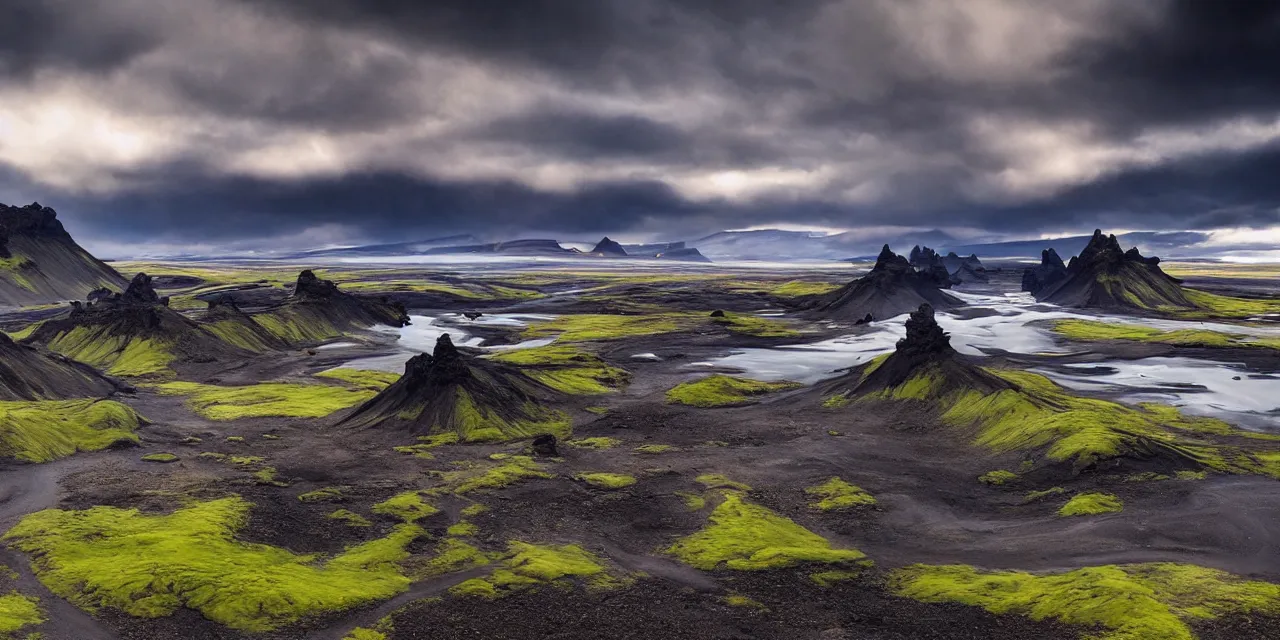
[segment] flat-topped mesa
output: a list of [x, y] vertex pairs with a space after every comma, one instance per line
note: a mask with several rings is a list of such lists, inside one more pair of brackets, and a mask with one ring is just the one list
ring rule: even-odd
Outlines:
[[456, 434], [462, 441], [477, 442], [526, 439], [545, 434], [566, 435], [569, 428], [568, 418], [563, 413], [546, 408], [545, 403], [562, 398], [562, 394], [527, 376], [516, 367], [465, 353], [454, 345], [449, 334], [438, 337], [433, 353], [416, 355], [408, 360], [402, 377], [343, 419], [342, 423], [358, 428], [381, 428], [405, 430], [415, 435]]
[[895, 253], [885, 244], [870, 272], [829, 294], [816, 298], [810, 306], [824, 317], [856, 322], [870, 316], [876, 319], [886, 319], [916, 310], [921, 304], [927, 303], [936, 308], [948, 308], [963, 305], [963, 301], [944, 292], [950, 285], [949, 276], [939, 260], [925, 270], [916, 270], [906, 258]]
[[1072, 307], [1087, 308], [1122, 309], [1141, 311], [1196, 308], [1184, 294], [1177, 279], [1167, 275], [1159, 267], [1159, 259], [1143, 257], [1135, 247], [1126, 252], [1122, 250], [1116, 236], [1103, 234], [1101, 230], [1095, 230], [1092, 238], [1083, 251], [1066, 265], [1066, 275], [1058, 282], [1044, 286], [1033, 292], [1038, 300]]
[[309, 299], [328, 299], [339, 294], [338, 286], [332, 281], [320, 279], [309, 269], [301, 272], [297, 279], [294, 291], [292, 295], [297, 298]]
[[599, 254], [605, 256], [613, 256], [624, 257], [628, 255], [622, 245], [611, 239], [606, 235], [594, 247], [591, 252], [593, 254]]
[[1047, 288], [1057, 284], [1069, 275], [1066, 265], [1053, 247], [1042, 250], [1042, 256], [1040, 265], [1036, 267], [1029, 267], [1023, 271], [1021, 291], [1029, 292], [1034, 295]]

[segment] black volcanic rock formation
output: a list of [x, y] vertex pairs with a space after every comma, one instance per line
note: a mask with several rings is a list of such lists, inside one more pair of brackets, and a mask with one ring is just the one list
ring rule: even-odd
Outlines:
[[91, 291], [103, 287], [119, 290], [125, 286], [125, 280], [119, 273], [81, 248], [65, 230], [53, 209], [34, 203], [23, 207], [13, 207], [0, 204], [0, 304], [38, 304], [81, 298]]
[[598, 254], [603, 256], [624, 257], [628, 255], [621, 244], [605, 236], [594, 247], [591, 252], [593, 254]]
[[1159, 267], [1159, 259], [1143, 257], [1135, 247], [1127, 252], [1123, 251], [1114, 235], [1108, 236], [1096, 229], [1094, 235], [1084, 250], [1070, 261], [1066, 268], [1067, 276], [1056, 282], [1042, 287], [1033, 293], [1038, 300], [1073, 307], [1151, 311], [1157, 309], [1180, 308], [1196, 308], [1183, 292], [1179, 280], [1164, 273]]
[[103, 376], [91, 367], [58, 355], [44, 352], [30, 346], [15, 343], [4, 333], [0, 331], [0, 400], [35, 400], [103, 397], [117, 390], [117, 384]]
[[1041, 264], [1037, 267], [1028, 268], [1023, 272], [1021, 289], [1034, 295], [1061, 282], [1069, 275], [1065, 264], [1053, 248], [1043, 249]]
[[463, 440], [471, 442], [515, 440], [546, 434], [566, 433], [569, 425], [567, 417], [544, 406], [545, 402], [560, 398], [561, 394], [523, 374], [520, 370], [508, 365], [462, 353], [453, 344], [447, 333], [438, 338], [433, 354], [417, 354], [406, 362], [404, 376], [354, 411], [343, 423], [358, 427], [380, 427], [403, 430], [416, 435], [455, 433]]
[[261, 352], [277, 349], [284, 349], [290, 346], [284, 339], [275, 335], [256, 321], [253, 317], [240, 309], [232, 295], [223, 294], [207, 302], [208, 306], [200, 321], [203, 328], [228, 343], [255, 352]]
[[311, 270], [305, 270], [300, 273], [293, 292], [285, 306], [306, 316], [299, 320], [324, 322], [341, 330], [366, 327], [381, 324], [397, 327], [407, 326], [411, 321], [403, 304], [384, 297], [359, 296], [340, 291], [338, 285], [331, 281], [318, 278]]
[[948, 277], [940, 263], [923, 272], [913, 268], [907, 259], [894, 253], [885, 244], [873, 269], [866, 275], [829, 294], [817, 298], [811, 307], [824, 316], [852, 322], [870, 316], [880, 320], [911, 312], [926, 302], [934, 307], [947, 308], [963, 305], [961, 300], [941, 290], [949, 286]]
[[953, 251], [941, 258], [943, 264], [951, 275], [953, 281], [964, 282], [985, 282], [989, 280], [985, 267], [978, 258], [976, 254], [972, 254], [966, 257], [961, 257]]

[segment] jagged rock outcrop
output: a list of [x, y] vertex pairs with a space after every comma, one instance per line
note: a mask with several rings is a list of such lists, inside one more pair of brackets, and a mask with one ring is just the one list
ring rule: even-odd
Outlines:
[[942, 291], [949, 285], [945, 269], [940, 263], [922, 271], [913, 268], [907, 259], [894, 253], [885, 244], [872, 270], [866, 275], [829, 294], [817, 298], [811, 308], [825, 317], [853, 322], [868, 317], [884, 319], [911, 312], [926, 303], [938, 308], [950, 308], [964, 304], [961, 300]]
[[949, 288], [953, 285], [962, 283], [958, 277], [954, 277], [937, 252], [931, 248], [917, 245], [910, 252], [908, 260], [909, 264], [920, 272], [926, 273], [934, 279], [940, 288]]
[[566, 415], [548, 408], [544, 403], [561, 398], [560, 393], [527, 376], [512, 366], [463, 353], [453, 344], [449, 334], [438, 337], [433, 353], [416, 355], [407, 361], [404, 376], [355, 410], [343, 423], [360, 428], [375, 427], [404, 430], [416, 435], [455, 433], [463, 440], [471, 442], [516, 440], [547, 434], [566, 434], [569, 424]]
[[91, 291], [103, 287], [118, 290], [125, 286], [125, 280], [119, 273], [81, 248], [66, 231], [53, 209], [35, 203], [22, 207], [0, 205], [0, 304], [41, 304], [81, 298]]
[[[1183, 293], [1179, 280], [1164, 273], [1159, 267], [1159, 258], [1143, 257], [1135, 247], [1126, 252], [1122, 250], [1115, 236], [1102, 234], [1101, 230], [1096, 230], [1087, 247], [1067, 264], [1065, 277], [1053, 283], [1040, 286], [1033, 293], [1038, 300], [1072, 307], [1146, 311], [1175, 308], [1191, 309], [1196, 307]], [[1037, 285], [1024, 275], [1024, 284]]]
[[62, 356], [42, 351], [30, 346], [16, 343], [0, 331], [0, 400], [38, 400], [104, 397], [121, 388], [117, 383], [103, 376], [91, 367]]
[[597, 243], [590, 253], [608, 257], [625, 257], [628, 255], [622, 245], [606, 236]]
[[985, 267], [975, 253], [962, 258], [953, 251], [941, 258], [943, 264], [951, 275], [952, 279], [960, 283], [969, 282], [987, 282], [989, 278]]
[[1054, 248], [1047, 248], [1042, 251], [1041, 264], [1037, 267], [1031, 267], [1023, 270], [1021, 290], [1034, 295], [1059, 283], [1069, 275], [1065, 264]]

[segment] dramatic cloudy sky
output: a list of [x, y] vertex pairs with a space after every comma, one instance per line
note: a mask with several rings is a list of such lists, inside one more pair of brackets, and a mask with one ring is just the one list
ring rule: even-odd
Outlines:
[[721, 229], [780, 224], [836, 228], [940, 228], [965, 237], [1014, 237], [1086, 230], [1226, 230], [1235, 237], [1280, 239], [1280, 2], [1080, 0], [148, 0], [3, 0], [0, 4], [0, 203], [39, 201], [55, 207], [86, 242], [127, 246], [265, 247], [405, 239], [468, 231], [497, 239], [544, 234], [578, 240], [609, 233], [628, 238], [681, 238]]

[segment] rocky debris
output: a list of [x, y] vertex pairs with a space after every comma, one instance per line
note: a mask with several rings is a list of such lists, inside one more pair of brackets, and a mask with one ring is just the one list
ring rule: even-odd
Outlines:
[[[1080, 308], [1101, 308], [1146, 311], [1171, 308], [1194, 308], [1181, 289], [1180, 281], [1164, 273], [1159, 267], [1159, 258], [1145, 257], [1135, 248], [1124, 252], [1115, 236], [1103, 234], [1101, 230], [1095, 230], [1090, 242], [1078, 256], [1072, 258], [1066, 265], [1066, 275], [1054, 283], [1039, 286], [1033, 293], [1038, 300]], [[1024, 275], [1024, 285], [1037, 286], [1039, 273], [1032, 276]]]
[[131, 309], [138, 313], [155, 306], [168, 306], [169, 299], [158, 295], [152, 284], [152, 278], [144, 273], [138, 273], [133, 278], [123, 293], [117, 293], [105, 288], [98, 288], [89, 293], [85, 302], [71, 301], [72, 317], [88, 314], [104, 312], [115, 309]]
[[473, 321], [485, 315], [481, 312], [464, 312], [462, 315], [468, 319]]
[[926, 246], [915, 245], [909, 254], [908, 261], [912, 266], [919, 268], [926, 268], [941, 261], [941, 256], [933, 249]]
[[871, 313], [867, 313], [863, 318], [856, 319], [855, 325], [871, 324], [875, 319]]
[[160, 304], [161, 299], [152, 285], [152, 278], [144, 273], [137, 273], [119, 299], [119, 303], [130, 305], [145, 305]]
[[1065, 264], [1053, 247], [1042, 250], [1041, 264], [1037, 267], [1028, 268], [1023, 272], [1021, 289], [1034, 295], [1045, 289], [1053, 286], [1065, 279], [1069, 274]]
[[882, 249], [872, 270], [864, 276], [827, 295], [817, 297], [811, 306], [826, 317], [855, 322], [861, 319], [864, 324], [871, 318], [888, 318], [913, 311], [926, 302], [936, 308], [947, 308], [963, 305], [962, 301], [944, 292], [943, 289], [950, 287], [950, 278], [940, 261], [921, 271], [912, 266], [907, 258], [896, 254], [885, 244]]
[[710, 317], [715, 318], [721, 318], [725, 317], [725, 311], [718, 309], [710, 312]]
[[942, 288], [948, 288], [961, 282], [959, 278], [953, 276], [950, 270], [945, 264], [941, 256], [932, 248], [915, 245], [911, 251], [908, 263], [919, 271], [927, 274]]
[[37, 236], [71, 242], [71, 237], [56, 217], [56, 213], [52, 208], [41, 206], [37, 201], [31, 204], [21, 207], [0, 204], [0, 258], [10, 258], [9, 240], [13, 237], [19, 235]]
[[556, 436], [552, 434], [543, 434], [535, 438], [532, 442], [531, 448], [534, 455], [541, 457], [558, 457], [557, 440]]
[[596, 245], [590, 253], [606, 256], [611, 256], [624, 257], [628, 255], [623, 246], [605, 235]]

